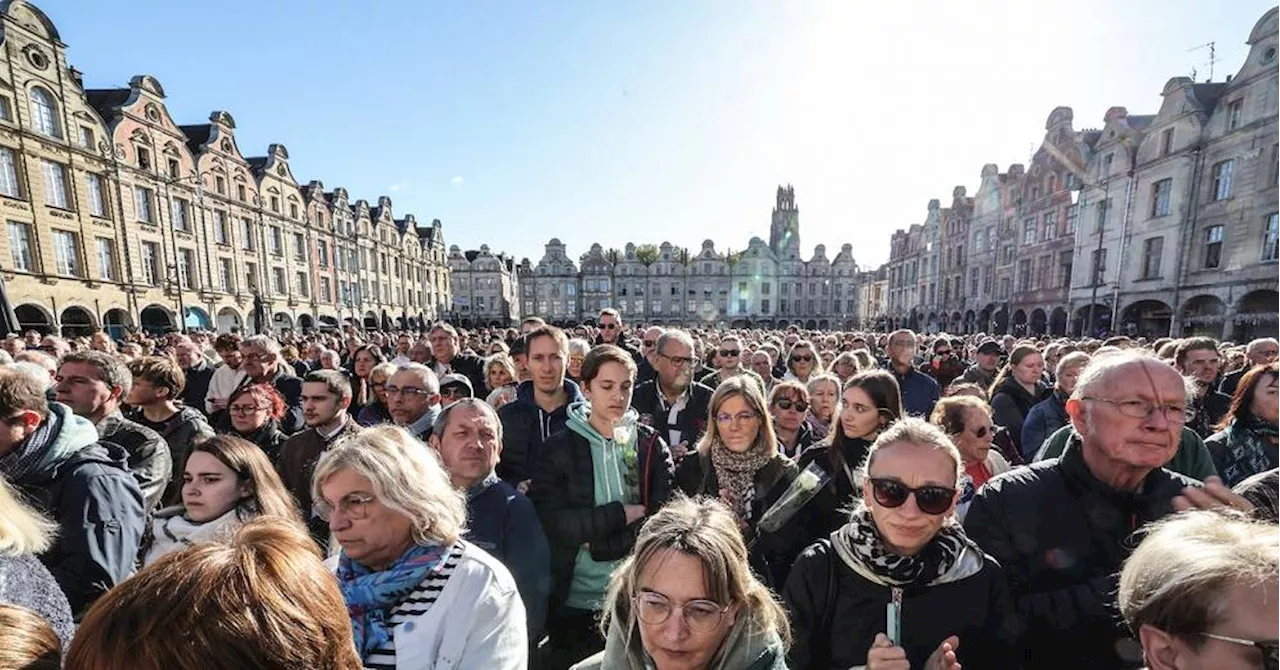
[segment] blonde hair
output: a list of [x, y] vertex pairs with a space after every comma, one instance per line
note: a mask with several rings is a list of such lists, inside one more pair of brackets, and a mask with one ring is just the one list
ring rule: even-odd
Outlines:
[[46, 620], [34, 611], [16, 605], [0, 604], [0, 668], [15, 668], [23, 670], [61, 670], [62, 646], [58, 634]]
[[59, 526], [23, 503], [4, 480], [0, 478], [0, 556], [14, 557], [42, 553], [51, 547]]
[[640, 578], [651, 561], [663, 550], [675, 551], [696, 558], [702, 563], [707, 598], [723, 606], [740, 605], [739, 616], [747, 617], [756, 635], [776, 632], [788, 647], [791, 639], [787, 615], [770, 590], [757, 579], [750, 569], [747, 549], [738, 525], [737, 517], [719, 500], [700, 496], [694, 500], [679, 494], [643, 524], [632, 552], [612, 573], [600, 625], [606, 638], [611, 621], [615, 619], [624, 627], [628, 642], [639, 626], [629, 601], [638, 591]]
[[716, 416], [723, 404], [732, 397], [741, 397], [748, 407], [758, 415], [760, 420], [759, 432], [753, 450], [763, 442], [768, 455], [777, 454], [777, 436], [761, 389], [753, 379], [740, 375], [735, 375], [720, 383], [712, 394], [709, 403], [707, 428], [696, 445], [696, 450], [703, 453], [709, 453], [713, 444], [720, 439]]
[[1276, 583], [1280, 576], [1280, 529], [1276, 524], [1254, 521], [1239, 513], [1218, 511], [1190, 511], [1168, 517], [1148, 527], [1144, 538], [1125, 564], [1119, 579], [1118, 606], [1126, 622], [1135, 633], [1145, 624], [1182, 638], [1197, 647], [1200, 642], [1199, 635], [1223, 619], [1228, 594], [1234, 587], [1255, 588]]
[[953, 485], [958, 485], [964, 472], [963, 461], [958, 449], [940, 428], [922, 419], [914, 417], [908, 417], [896, 421], [881, 432], [870, 448], [860, 471], [863, 481], [869, 476], [869, 471], [874, 459], [879, 451], [901, 443], [907, 443], [919, 446], [929, 447], [936, 451], [942, 452], [954, 462], [956, 475]]
[[398, 426], [379, 426], [366, 429], [338, 443], [317, 465], [312, 481], [313, 499], [323, 501], [322, 487], [331, 476], [341, 470], [347, 469], [369, 480], [379, 503], [411, 519], [413, 541], [419, 545], [455, 543], [465, 531], [466, 506], [464, 493], [454, 489], [437, 453]]

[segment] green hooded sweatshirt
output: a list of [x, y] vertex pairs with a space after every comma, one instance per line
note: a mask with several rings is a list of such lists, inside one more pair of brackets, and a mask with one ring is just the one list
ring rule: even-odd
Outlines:
[[[600, 506], [615, 502], [625, 505], [640, 503], [638, 488], [626, 482], [630, 473], [632, 481], [638, 481], [633, 471], [637, 467], [636, 434], [637, 412], [628, 410], [614, 431], [614, 439], [606, 439], [589, 423], [590, 405], [586, 401], [569, 405], [566, 427], [589, 441], [592, 460], [594, 504]], [[596, 561], [591, 557], [589, 549], [581, 546], [576, 558], [566, 606], [591, 611], [601, 611], [610, 575], [620, 561]]]
[[[777, 632], [762, 630], [762, 626], [747, 616], [739, 616], [737, 620], [708, 666], [708, 670], [787, 670], [786, 650]], [[625, 609], [621, 608], [610, 621], [605, 650], [572, 666], [571, 670], [651, 670], [656, 666], [643, 648], [639, 632], [633, 629], [629, 635], [619, 621], [626, 621]]]

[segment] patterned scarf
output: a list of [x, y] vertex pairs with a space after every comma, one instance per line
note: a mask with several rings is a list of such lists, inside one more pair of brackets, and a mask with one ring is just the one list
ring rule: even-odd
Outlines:
[[344, 551], [340, 554], [337, 575], [352, 623], [355, 643], [364, 659], [374, 650], [385, 646], [392, 639], [388, 620], [393, 610], [408, 597], [431, 573], [439, 571], [445, 564], [450, 547], [441, 545], [424, 546], [415, 544], [386, 570], [374, 571], [350, 559]]
[[733, 510], [737, 516], [745, 521], [749, 521], [754, 493], [754, 475], [771, 460], [772, 456], [767, 451], [763, 442], [759, 440], [746, 452], [738, 453], [731, 451], [721, 441], [717, 440], [711, 446], [710, 453], [713, 466], [720, 485], [730, 491], [736, 504]]
[[848, 523], [831, 535], [833, 546], [844, 562], [855, 569], [859, 566], [879, 577], [884, 583], [894, 586], [926, 586], [949, 572], [957, 563], [964, 550], [974, 545], [955, 521], [945, 523], [935, 537], [923, 549], [913, 556], [901, 556], [886, 547], [875, 525], [868, 507], [860, 503], [855, 509]]
[[1226, 449], [1220, 474], [1227, 486], [1233, 486], [1254, 474], [1276, 468], [1278, 447], [1269, 440], [1277, 436], [1277, 425], [1260, 420], [1254, 417], [1244, 420], [1234, 420], [1228, 429]]

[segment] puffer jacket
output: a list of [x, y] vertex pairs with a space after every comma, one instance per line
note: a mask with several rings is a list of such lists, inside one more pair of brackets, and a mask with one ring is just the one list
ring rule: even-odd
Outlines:
[[181, 502], [181, 490], [186, 461], [194, 441], [214, 436], [214, 432], [203, 413], [192, 407], [182, 405], [177, 413], [164, 421], [154, 422], [147, 420], [141, 409], [134, 409], [126, 414], [127, 418], [156, 432], [163, 438], [168, 446], [172, 463], [171, 477], [162, 497], [161, 506], [167, 507]]
[[565, 429], [568, 406], [585, 400], [576, 383], [565, 379], [564, 388], [567, 398], [566, 404], [550, 413], [543, 411], [535, 402], [533, 382], [523, 382], [518, 387], [516, 400], [503, 406], [498, 412], [503, 429], [503, 451], [496, 471], [499, 476], [513, 486], [519, 486], [521, 482], [531, 479], [538, 470], [545, 442], [553, 435]]
[[1049, 393], [1049, 388], [1042, 386], [1037, 386], [1035, 393], [1029, 392], [1010, 375], [1006, 377], [992, 395], [991, 402], [994, 423], [1007, 429], [1021, 453], [1024, 448], [1022, 441], [1023, 425], [1026, 417], [1034, 406], [1045, 398]]

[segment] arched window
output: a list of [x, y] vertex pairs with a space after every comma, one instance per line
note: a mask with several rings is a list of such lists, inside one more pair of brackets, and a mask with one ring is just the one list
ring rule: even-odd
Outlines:
[[41, 87], [33, 87], [30, 93], [31, 110], [34, 129], [41, 134], [53, 137], [61, 137], [56, 108], [50, 93]]

